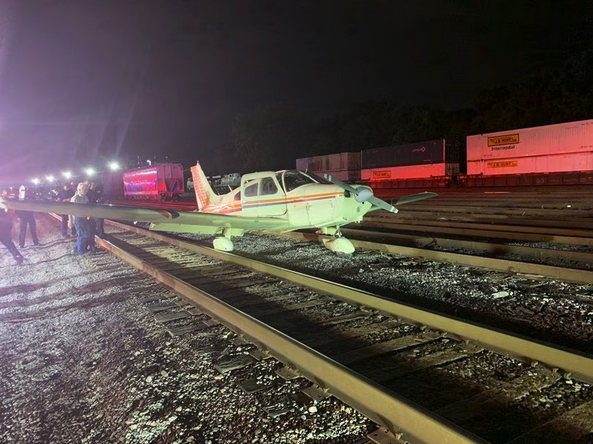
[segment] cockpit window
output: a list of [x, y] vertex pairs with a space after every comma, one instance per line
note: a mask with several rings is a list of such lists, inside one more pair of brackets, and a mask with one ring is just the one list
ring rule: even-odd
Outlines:
[[284, 184], [286, 192], [289, 192], [303, 185], [314, 183], [318, 183], [313, 178], [299, 171], [293, 170], [288, 170], [283, 173]]
[[261, 182], [260, 193], [260, 195], [273, 195], [278, 193], [278, 189], [272, 177], [264, 177]]
[[244, 187], [244, 193], [245, 197], [253, 197], [258, 195], [258, 188], [259, 182], [256, 182], [251, 184]]

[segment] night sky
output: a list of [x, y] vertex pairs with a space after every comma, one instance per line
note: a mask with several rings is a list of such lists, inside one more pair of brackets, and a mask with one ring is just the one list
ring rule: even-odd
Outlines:
[[89, 164], [102, 168], [106, 158], [167, 156], [188, 166], [199, 159], [206, 163], [214, 150], [223, 148], [235, 117], [261, 105], [280, 104], [299, 107], [315, 117], [330, 116], [364, 100], [388, 100], [404, 105], [429, 104], [451, 110], [471, 105], [471, 100], [479, 90], [525, 77], [543, 68], [554, 68], [585, 47], [592, 9], [589, 1], [428, 1], [218, 0], [100, 0], [0, 0], [0, 183]]

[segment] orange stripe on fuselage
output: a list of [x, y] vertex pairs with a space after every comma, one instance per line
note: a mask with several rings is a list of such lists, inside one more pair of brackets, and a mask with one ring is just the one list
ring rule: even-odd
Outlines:
[[[288, 198], [284, 198], [266, 199], [250, 201], [247, 205], [258, 205], [276, 203], [298, 203], [344, 195], [344, 192], [333, 192], [331, 193], [324, 193], [312, 195], [300, 196], [296, 196]], [[231, 202], [222, 204], [214, 205], [204, 209], [202, 212], [213, 213], [220, 213], [222, 214], [239, 211], [243, 208], [241, 202]]]
[[285, 203], [304, 202], [312, 200], [318, 200], [322, 198], [328, 198], [336, 196], [343, 195], [343, 192], [334, 192], [332, 193], [326, 193], [311, 195], [290, 197], [290, 198], [265, 199], [249, 201], [246, 205], [258, 205], [274, 203]]

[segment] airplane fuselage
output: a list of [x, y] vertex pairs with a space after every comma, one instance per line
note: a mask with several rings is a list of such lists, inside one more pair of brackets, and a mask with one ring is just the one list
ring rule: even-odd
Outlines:
[[366, 202], [359, 203], [349, 193], [338, 186], [328, 183], [317, 183], [311, 179], [306, 183], [294, 182], [303, 179], [304, 182], [308, 176], [292, 171], [281, 171], [276, 173], [272, 172], [253, 173], [243, 176], [241, 186], [225, 195], [219, 197], [218, 201], [212, 202], [206, 207], [202, 208], [200, 212], [213, 213], [254, 218], [261, 217], [282, 219], [286, 221], [283, 231], [314, 227], [318, 228], [329, 227], [337, 227], [354, 222], [360, 222], [365, 214], [371, 209], [372, 205]]

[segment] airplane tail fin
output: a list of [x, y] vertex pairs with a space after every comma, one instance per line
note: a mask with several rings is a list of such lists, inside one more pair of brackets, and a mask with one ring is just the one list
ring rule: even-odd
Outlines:
[[198, 161], [196, 165], [191, 167], [192, 176], [194, 185], [194, 189], [198, 206], [198, 210], [202, 211], [201, 210], [217, 200], [218, 196], [214, 192], [211, 187], [201, 167]]

